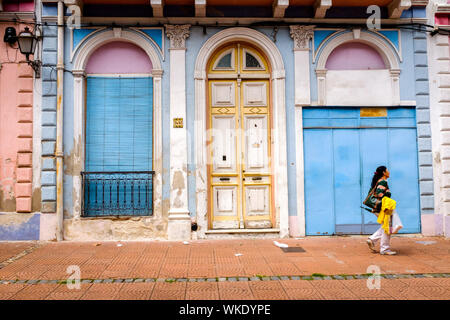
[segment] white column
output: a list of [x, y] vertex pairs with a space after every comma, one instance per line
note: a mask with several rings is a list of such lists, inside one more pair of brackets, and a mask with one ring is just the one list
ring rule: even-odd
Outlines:
[[162, 114], [161, 93], [162, 85], [162, 78], [163, 70], [159, 69], [152, 69], [153, 83], [153, 95], [154, 117], [154, 136], [153, 140], [154, 144], [154, 160], [155, 166], [154, 170], [155, 172], [153, 184], [154, 186], [154, 217], [158, 219], [162, 217], [162, 169], [163, 165], [162, 160], [162, 122], [161, 118]]
[[[185, 55], [186, 49], [185, 44], [185, 40], [189, 35], [189, 31], [190, 25], [165, 25], [167, 35], [170, 40], [170, 122], [170, 203], [168, 227], [168, 236], [169, 240], [185, 240], [190, 239], [191, 231], [191, 222], [188, 207], [187, 170], [187, 141], [186, 118], [186, 110]], [[176, 118], [182, 122], [182, 127], [174, 127]]]
[[294, 68], [295, 78], [295, 105], [311, 105], [310, 90], [310, 53], [309, 42], [312, 37], [313, 39], [313, 32], [314, 26], [297, 26], [290, 26], [290, 34], [294, 41], [294, 60], [295, 64]]
[[291, 36], [294, 40], [295, 84], [295, 123], [296, 133], [295, 137], [296, 145], [296, 174], [297, 196], [297, 220], [293, 219], [292, 223], [296, 223], [297, 227], [292, 226], [291, 236], [305, 236], [306, 233], [305, 220], [304, 185], [304, 166], [303, 143], [303, 131], [302, 108], [311, 104], [310, 87], [310, 49], [309, 42], [313, 35], [314, 26], [290, 26]]
[[73, 177], [73, 214], [76, 219], [81, 218], [82, 197], [83, 199], [82, 190], [82, 184], [80, 172], [84, 171], [85, 159], [85, 114], [84, 112], [85, 90], [84, 90], [86, 81], [85, 80], [86, 75], [84, 70], [74, 70], [72, 71], [74, 78], [74, 110], [73, 123], [74, 145], [77, 150], [74, 153], [75, 157], [73, 159], [72, 168], [74, 168]]
[[391, 69], [390, 72], [391, 76], [392, 94], [392, 105], [397, 106], [395, 105], [400, 105], [400, 87], [399, 85], [401, 69]]

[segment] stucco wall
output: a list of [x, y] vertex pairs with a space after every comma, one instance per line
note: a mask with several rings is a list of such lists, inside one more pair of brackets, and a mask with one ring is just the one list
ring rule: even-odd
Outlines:
[[[30, 240], [39, 238], [39, 215], [33, 216], [32, 212], [39, 211], [39, 201], [36, 201], [40, 190], [32, 187], [33, 179], [32, 159], [33, 151], [33, 71], [25, 61], [25, 57], [17, 50], [17, 42], [12, 47], [1, 40], [0, 45], [0, 171], [0, 240]], [[10, 23], [0, 23], [0, 34], [4, 35], [6, 27], [14, 27], [18, 35], [26, 26]]]

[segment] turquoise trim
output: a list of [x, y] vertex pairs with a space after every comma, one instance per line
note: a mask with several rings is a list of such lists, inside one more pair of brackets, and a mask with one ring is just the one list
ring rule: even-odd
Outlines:
[[78, 45], [80, 43], [88, 36], [94, 32], [98, 30], [99, 29], [74, 29], [73, 32], [73, 47], [74, 51], [75, 49]]
[[329, 36], [337, 31], [338, 30], [321, 30], [319, 31], [314, 31], [314, 49], [316, 52], [318, 48], [323, 41]]
[[163, 38], [162, 29], [137, 29], [140, 31], [144, 33], [148, 36], [153, 40], [154, 40], [157, 45], [159, 46], [160, 50], [163, 50]]
[[399, 33], [397, 30], [394, 30], [390, 31], [379, 31], [377, 32], [383, 35], [390, 40], [397, 50], [399, 53], [400, 51], [399, 37]]

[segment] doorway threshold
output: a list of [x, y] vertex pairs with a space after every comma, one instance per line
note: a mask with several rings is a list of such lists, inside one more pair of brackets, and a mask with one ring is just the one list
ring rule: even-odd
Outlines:
[[279, 233], [281, 229], [217, 229], [215, 230], [209, 230], [205, 231], [205, 234], [228, 234], [232, 233], [237, 234], [248, 234], [257, 233], [255, 234], [262, 233]]

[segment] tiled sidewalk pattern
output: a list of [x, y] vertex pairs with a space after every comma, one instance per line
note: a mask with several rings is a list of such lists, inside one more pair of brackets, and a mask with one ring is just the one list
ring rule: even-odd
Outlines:
[[[378, 265], [382, 274], [446, 273], [450, 273], [450, 241], [439, 238], [413, 238], [393, 237], [391, 246], [399, 252], [399, 256], [384, 256], [370, 253], [363, 237], [335, 237], [277, 240], [292, 246], [301, 246], [307, 252], [297, 253], [285, 253], [273, 244], [273, 240], [227, 240], [193, 241], [186, 245], [180, 242], [122, 242], [120, 247], [117, 242], [74, 242], [48, 243], [0, 270], [0, 280], [58, 280], [67, 279], [67, 267], [74, 264], [80, 267], [82, 279], [113, 279], [186, 278], [184, 282], [100, 283], [82, 283], [81, 290], [69, 290], [65, 284], [50, 283], [42, 284], [0, 284], [0, 299], [156, 299], [160, 300], [175, 299], [223, 299], [376, 299], [450, 299], [449, 278], [399, 279], [394, 280], [382, 279], [381, 290], [367, 290], [366, 279], [342, 280], [311, 280], [239, 281], [239, 277], [262, 278], [277, 276], [301, 276], [315, 274], [333, 275], [344, 274], [365, 274], [369, 265]], [[236, 281], [215, 281], [224, 277], [236, 277]], [[191, 278], [206, 278], [201, 282], [190, 282]]]
[[380, 289], [368, 290], [365, 280], [290, 280], [231, 282], [166, 282], [132, 283], [82, 283], [80, 289], [69, 289], [66, 284], [14, 284], [0, 285], [0, 300], [80, 300], [107, 300], [111, 299], [134, 300], [237, 300], [320, 300], [328, 299], [335, 300], [367, 300], [371, 299], [394, 300], [450, 300], [450, 278], [428, 279], [398, 279], [394, 280], [382, 279]]

